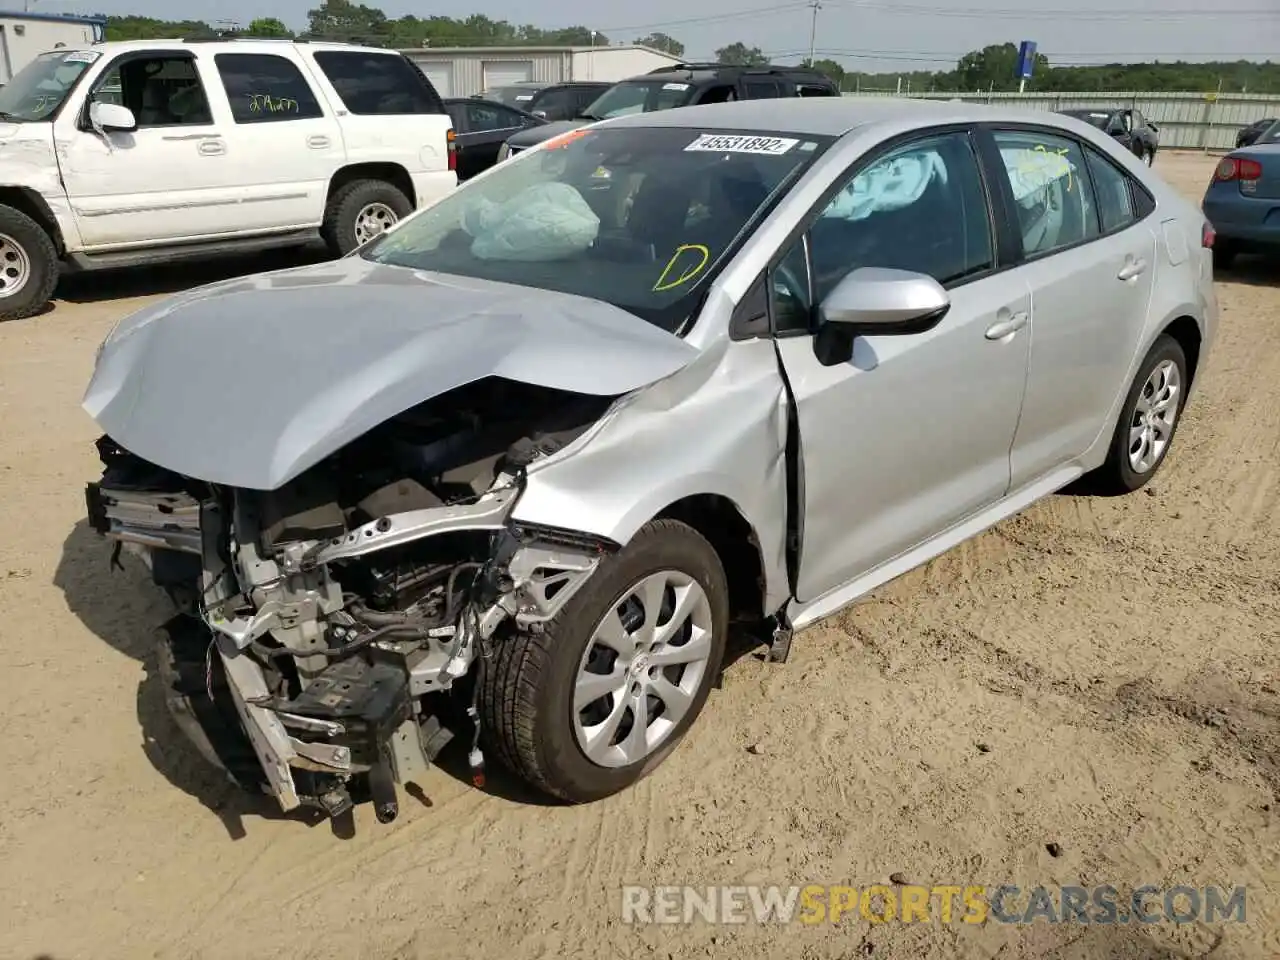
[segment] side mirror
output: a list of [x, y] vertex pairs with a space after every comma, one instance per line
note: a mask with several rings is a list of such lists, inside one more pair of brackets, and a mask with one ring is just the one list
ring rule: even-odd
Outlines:
[[137, 124], [133, 112], [128, 108], [118, 104], [95, 102], [90, 103], [89, 110], [89, 120], [92, 127], [100, 133], [111, 131], [123, 131], [127, 132], [136, 130]]
[[820, 362], [829, 366], [847, 362], [853, 357], [853, 341], [857, 336], [878, 335], [907, 335], [925, 332], [937, 325], [950, 309], [948, 292], [933, 278], [922, 273], [886, 268], [858, 268], [843, 277], [818, 308], [819, 326], [815, 339], [815, 348]]

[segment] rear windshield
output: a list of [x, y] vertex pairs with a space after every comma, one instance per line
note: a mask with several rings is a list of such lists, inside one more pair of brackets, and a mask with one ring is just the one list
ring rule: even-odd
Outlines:
[[620, 82], [609, 88], [586, 108], [583, 115], [595, 119], [608, 119], [626, 115], [674, 108], [688, 104], [696, 92], [694, 86], [688, 83], [641, 80]]
[[531, 102], [540, 91], [540, 88], [527, 86], [504, 86], [484, 90], [477, 95], [482, 98], [525, 109], [527, 104]]
[[444, 110], [437, 94], [418, 68], [400, 54], [354, 51], [317, 51], [313, 58], [329, 80], [350, 113], [357, 115], [389, 115], [442, 114]]
[[829, 145], [829, 139], [759, 131], [741, 132], [648, 127], [575, 129], [497, 166], [483, 177], [469, 182], [362, 250], [360, 255], [376, 262], [569, 293], [609, 302], [663, 328], [676, 332], [695, 310], [699, 296], [731, 254], [797, 177]]

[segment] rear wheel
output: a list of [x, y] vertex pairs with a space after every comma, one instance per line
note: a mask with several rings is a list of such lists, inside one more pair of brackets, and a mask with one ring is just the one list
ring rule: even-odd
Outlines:
[[1172, 443], [1185, 401], [1189, 380], [1185, 355], [1178, 342], [1166, 334], [1158, 337], [1137, 372], [1117, 423], [1107, 461], [1096, 473], [1095, 479], [1109, 492], [1122, 493], [1137, 490], [1149, 482], [1162, 464]]
[[570, 802], [590, 802], [621, 791], [658, 766], [668, 756], [702, 710], [721, 665], [728, 619], [728, 596], [724, 571], [714, 548], [691, 527], [673, 520], [651, 522], [618, 554], [604, 558], [595, 574], [540, 634], [516, 634], [499, 643], [491, 658], [481, 661], [480, 692], [482, 725], [488, 743], [510, 769], [537, 789]]
[[52, 240], [40, 224], [19, 210], [0, 205], [0, 321], [26, 318], [40, 312], [49, 302], [57, 283], [60, 265], [57, 250]]
[[339, 188], [329, 200], [321, 230], [322, 237], [335, 255], [343, 256], [387, 230], [412, 212], [412, 204], [402, 191], [390, 183], [379, 180], [364, 179], [354, 181]]

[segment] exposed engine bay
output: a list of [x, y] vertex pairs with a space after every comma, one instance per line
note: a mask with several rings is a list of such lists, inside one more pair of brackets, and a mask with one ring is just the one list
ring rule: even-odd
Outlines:
[[285, 811], [312, 805], [335, 817], [368, 796], [383, 823], [396, 817], [396, 784], [413, 780], [457, 734], [469, 735], [472, 778], [482, 783], [484, 767], [476, 702], [476, 663], [505, 631], [538, 631], [578, 589], [613, 545], [554, 530], [522, 528], [509, 520], [529, 465], [571, 443], [601, 417], [615, 398], [580, 395], [489, 377], [420, 404], [376, 428], [275, 491], [236, 489], [181, 476], [137, 457], [104, 435], [97, 443], [104, 475], [86, 491], [90, 523], [121, 550], [139, 555], [179, 609], [160, 632], [160, 663], [174, 716], [197, 747], [241, 786], [271, 793]]

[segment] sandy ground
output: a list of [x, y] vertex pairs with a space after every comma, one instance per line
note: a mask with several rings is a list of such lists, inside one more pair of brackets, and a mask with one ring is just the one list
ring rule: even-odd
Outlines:
[[[164, 712], [147, 637], [166, 609], [139, 573], [110, 573], [107, 548], [83, 527], [82, 483], [96, 475], [93, 425], [78, 407], [96, 346], [116, 319], [153, 297], [196, 280], [189, 271], [93, 279], [67, 287], [51, 314], [0, 326], [0, 668], [6, 702], [0, 804], [0, 953], [5, 958], [353, 958], [411, 960], [435, 957], [842, 957], [1269, 958], [1280, 954], [1280, 338], [1280, 265], [1246, 260], [1220, 281], [1223, 332], [1163, 473], [1145, 492], [1114, 500], [1058, 495], [885, 588], [835, 621], [801, 635], [786, 667], [768, 666], [750, 654], [736, 660], [691, 736], [656, 774], [626, 794], [585, 808], [543, 806], [503, 778], [483, 794], [441, 768], [388, 828], [360, 809], [354, 836], [336, 836], [328, 825], [283, 818], [225, 786], [183, 742]], [[1141, 884], [1248, 885], [1246, 925], [1125, 926], [873, 925], [849, 916], [840, 926], [624, 926], [619, 915], [622, 884], [880, 884], [896, 872], [917, 883], [1113, 884], [1124, 892]], [[1210, 174], [1212, 158], [1162, 155], [1156, 168], [1197, 198]]]

